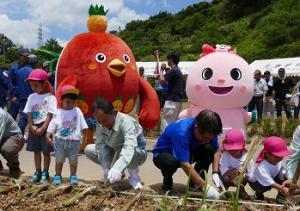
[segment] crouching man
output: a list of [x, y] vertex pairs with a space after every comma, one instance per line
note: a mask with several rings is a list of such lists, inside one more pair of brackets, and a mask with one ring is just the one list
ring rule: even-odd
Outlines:
[[99, 182], [107, 182], [114, 183], [121, 180], [124, 170], [127, 169], [129, 176], [128, 178], [129, 182], [134, 189], [138, 189], [142, 188], [141, 180], [138, 174], [138, 167], [144, 163], [147, 157], [146, 146], [144, 139], [142, 127], [133, 118], [114, 109], [113, 104], [101, 98], [97, 98], [93, 104], [94, 114], [97, 121], [96, 128], [96, 142], [87, 146], [84, 151], [87, 158], [101, 165], [104, 172], [104, 176]]
[[[0, 109], [0, 154], [6, 159], [9, 170], [10, 176], [14, 177], [15, 178], [19, 178], [19, 177], [21, 173], [19, 165], [20, 165], [19, 160], [19, 153], [21, 150], [24, 144], [23, 137], [20, 129], [14, 119], [5, 111], [1, 108]], [[0, 160], [0, 171], [4, 169]]]
[[[220, 158], [220, 153], [218, 149], [219, 148], [217, 136], [222, 132], [222, 123], [218, 114], [212, 111], [204, 110], [198, 114], [195, 118], [190, 118], [178, 120], [168, 125], [159, 138], [153, 152], [154, 159], [153, 160], [154, 164], [160, 169], [163, 177], [163, 183], [162, 190], [167, 191], [172, 190], [173, 182], [172, 176], [176, 172], [178, 168], [182, 168], [185, 173], [190, 176], [192, 182], [198, 187], [204, 189], [205, 184], [204, 177], [204, 171], [208, 171], [210, 164], [213, 163], [213, 172], [218, 171], [218, 162]], [[207, 187], [207, 198], [219, 198], [220, 195], [216, 189], [209, 185]], [[191, 166], [194, 162], [196, 167]]]

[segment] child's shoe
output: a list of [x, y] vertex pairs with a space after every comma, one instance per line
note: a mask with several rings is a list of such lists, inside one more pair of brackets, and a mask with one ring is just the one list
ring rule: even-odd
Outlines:
[[42, 176], [42, 172], [40, 170], [36, 170], [35, 174], [32, 176], [31, 181], [34, 185], [35, 184], [39, 182], [40, 182]]
[[60, 185], [62, 182], [62, 176], [58, 175], [55, 175], [53, 179], [53, 184], [56, 185]]
[[43, 171], [40, 181], [42, 184], [46, 184], [49, 183], [49, 175], [48, 171]]
[[79, 181], [77, 176], [76, 175], [72, 175], [71, 177], [70, 175], [70, 184], [73, 185], [78, 185]]

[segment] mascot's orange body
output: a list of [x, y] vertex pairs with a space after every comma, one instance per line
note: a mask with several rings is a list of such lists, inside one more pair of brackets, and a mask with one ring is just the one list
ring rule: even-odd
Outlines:
[[58, 62], [57, 71], [57, 98], [60, 98], [59, 93], [62, 86], [66, 84], [70, 84], [76, 86], [80, 91], [78, 104], [85, 116], [92, 116], [92, 110], [91, 105], [96, 97], [102, 97], [112, 102], [115, 108], [122, 112], [127, 113], [131, 112], [135, 107], [138, 96], [140, 96], [141, 104], [139, 115], [140, 124], [145, 128], [152, 128], [156, 126], [159, 120], [160, 112], [158, 97], [150, 84], [139, 76], [133, 54], [129, 47], [119, 38], [115, 35], [103, 32], [87, 32], [76, 36], [67, 44], [62, 53]]

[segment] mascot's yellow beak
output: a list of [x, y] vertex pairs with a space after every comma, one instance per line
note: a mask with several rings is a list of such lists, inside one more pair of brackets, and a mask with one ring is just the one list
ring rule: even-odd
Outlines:
[[123, 75], [126, 72], [125, 67], [126, 69], [126, 64], [124, 64], [121, 60], [117, 59], [112, 60], [110, 63], [109, 63], [107, 67], [110, 71], [111, 73], [117, 77], [119, 77]]

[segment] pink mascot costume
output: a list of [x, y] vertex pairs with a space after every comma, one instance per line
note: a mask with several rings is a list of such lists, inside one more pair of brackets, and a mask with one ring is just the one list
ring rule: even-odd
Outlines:
[[216, 49], [209, 45], [205, 44], [202, 47], [203, 52], [200, 57], [200, 58], [193, 66], [189, 74], [187, 81], [186, 92], [191, 105], [189, 108], [181, 112], [180, 117], [181, 118], [196, 116], [201, 111], [207, 109], [217, 112], [221, 117], [223, 125], [223, 133], [232, 128], [239, 129], [245, 134], [245, 125], [250, 121], [251, 117], [243, 108], [245, 106], [249, 103], [253, 95], [254, 89], [253, 74], [248, 63], [241, 57], [236, 54], [235, 50], [232, 50], [230, 46], [218, 45]]

